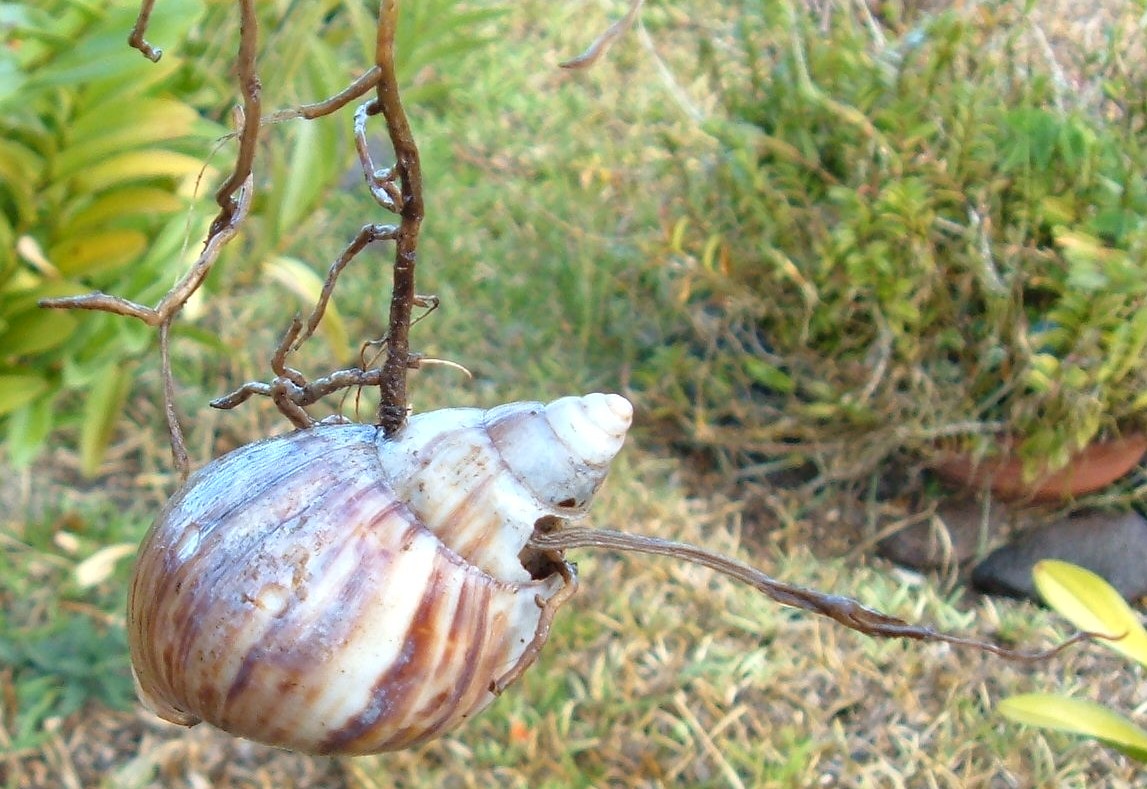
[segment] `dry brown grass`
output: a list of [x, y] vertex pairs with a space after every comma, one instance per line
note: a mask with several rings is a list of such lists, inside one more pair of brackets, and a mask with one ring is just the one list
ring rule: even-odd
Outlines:
[[[579, 555], [583, 589], [563, 613], [542, 660], [492, 708], [453, 736], [408, 752], [353, 759], [308, 758], [240, 741], [202, 726], [187, 731], [158, 721], [141, 711], [115, 712], [95, 707], [53, 724], [46, 746], [34, 752], [7, 754], [0, 763], [0, 784], [22, 787], [223, 787], [399, 787], [938, 786], [942, 787], [1135, 786], [1142, 775], [1136, 766], [1097, 745], [1022, 729], [992, 714], [994, 703], [1011, 692], [1060, 687], [1056, 677], [1070, 677], [1073, 692], [1125, 710], [1143, 704], [1143, 678], [1100, 649], [1078, 649], [1044, 665], [1018, 665], [966, 650], [875, 641], [776, 606], [704, 569], [636, 557]], [[913, 621], [931, 621], [946, 629], [1038, 647], [1054, 643], [1063, 633], [1049, 614], [1024, 604], [942, 595], [934, 580], [905, 574], [882, 564], [852, 566], [799, 545], [812, 523], [747, 524], [737, 503], [691, 498], [683, 492], [677, 461], [651, 457], [630, 446], [597, 509], [597, 521], [741, 553], [744, 530], [767, 525], [783, 551], [761, 548], [745, 557], [786, 579], [847, 594]]]

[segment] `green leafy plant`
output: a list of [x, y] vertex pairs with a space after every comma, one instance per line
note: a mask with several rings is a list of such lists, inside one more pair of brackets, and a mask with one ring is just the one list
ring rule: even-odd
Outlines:
[[[62, 394], [83, 390], [90, 394], [78, 408], [63, 409], [78, 430], [84, 470], [91, 474], [99, 462], [132, 381], [132, 359], [148, 344], [150, 335], [143, 326], [95, 315], [82, 317], [39, 310], [38, 299], [107, 288], [147, 302], [166, 289], [186, 231], [188, 201], [204, 173], [203, 155], [222, 130], [177, 96], [188, 77], [187, 63], [175, 55], [153, 65], [126, 48], [123, 39], [135, 16], [129, 7], [107, 2], [85, 3], [60, 0], [43, 4], [4, 4], [0, 21], [7, 42], [0, 50], [0, 241], [0, 421], [12, 461], [30, 461], [56, 423]], [[174, 12], [164, 16], [161, 35], [172, 40], [185, 35], [205, 11], [201, 0], [173, 0]]]
[[872, 19], [835, 5], [824, 20], [812, 20], [799, 4], [780, 3], [743, 16], [736, 44], [741, 68], [713, 69], [725, 112], [706, 125], [719, 144], [710, 167], [687, 169], [655, 268], [647, 272], [667, 303], [683, 306], [690, 324], [658, 342], [639, 379], [655, 412], [682, 425], [691, 442], [743, 465], [786, 453], [819, 459], [838, 476], [865, 476], [888, 454], [909, 450], [926, 460], [954, 443], [983, 456], [996, 451], [1000, 435], [1014, 437], [1025, 460], [1053, 471], [1096, 437], [1147, 427], [1147, 194], [1143, 88], [1109, 53], [1096, 55], [1098, 74], [1120, 98], [1117, 105], [1072, 106], [1030, 39], [1025, 7], [1007, 4], [976, 18], [948, 11], [908, 31], [872, 33]]
[[[1080, 629], [1113, 637], [1099, 642], [1147, 669], [1147, 632], [1138, 617], [1118, 593], [1102, 578], [1078, 566], [1055, 560], [1038, 562], [1033, 571], [1035, 585], [1046, 603]], [[1096, 739], [1138, 761], [1147, 763], [1147, 731], [1127, 718], [1098, 703], [1047, 693], [1034, 693], [1014, 696], [1001, 701], [999, 712], [1015, 722], [1082, 735]]]
[[[0, 25], [7, 42], [0, 50], [0, 434], [15, 465], [29, 463], [56, 427], [74, 429], [85, 474], [95, 474], [133, 383], [136, 357], [153, 341], [153, 333], [138, 322], [38, 309], [39, 299], [103, 290], [143, 303], [155, 303], [180, 274], [201, 235], [202, 217], [189, 220], [190, 197], [209, 195], [214, 171], [207, 165], [213, 145], [224, 136], [235, 93], [230, 81], [230, 50], [219, 45], [238, 24], [233, 3], [216, 0], [166, 0], [154, 19], [151, 35], [167, 50], [159, 63], [149, 62], [125, 44], [137, 11], [131, 4], [53, 0], [49, 3], [0, 5]], [[312, 304], [330, 260], [297, 252], [349, 167], [349, 119], [327, 118], [276, 124], [267, 134], [268, 181], [280, 187], [263, 192], [245, 231], [245, 274], [216, 276], [209, 288], [228, 287], [260, 275]], [[284, 107], [320, 100], [344, 88], [348, 76], [372, 61], [374, 20], [368, 5], [329, 0], [312, 4], [260, 3], [261, 26], [272, 33], [260, 61], [278, 78], [265, 86], [265, 99]], [[416, 85], [411, 95], [428, 102], [445, 100], [454, 82], [450, 63], [487, 41], [481, 23], [503, 12], [495, 4], [478, 7], [438, 0], [404, 7], [401, 78]], [[354, 353], [338, 309], [332, 306], [322, 329], [334, 356], [347, 361]], [[182, 340], [205, 343], [224, 353], [216, 332], [175, 327]]]

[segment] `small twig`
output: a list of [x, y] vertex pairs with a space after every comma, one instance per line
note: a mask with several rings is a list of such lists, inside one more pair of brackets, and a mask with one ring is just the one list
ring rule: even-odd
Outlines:
[[294, 119], [312, 120], [329, 115], [375, 88], [381, 76], [381, 70], [376, 65], [354, 81], [349, 86], [333, 96], [322, 101], [276, 111], [264, 117], [263, 123], [272, 124]]
[[548, 600], [538, 596], [534, 599], [541, 610], [541, 614], [533, 638], [514, 665], [503, 675], [490, 683], [489, 691], [495, 695], [500, 695], [509, 685], [513, 684], [536, 659], [548, 639], [554, 617], [559, 608], [576, 594], [578, 586], [576, 570], [575, 566], [567, 562], [556, 552], [546, 552], [557, 567], [564, 584]]
[[257, 72], [258, 34], [258, 22], [254, 4], [255, 0], [239, 0], [240, 12], [240, 44], [237, 62], [239, 87], [244, 100], [242, 111], [244, 120], [242, 124], [237, 155], [232, 173], [216, 192], [216, 201], [221, 210], [211, 227], [210, 235], [214, 235], [217, 229], [233, 224], [231, 218], [235, 208], [234, 195], [251, 176], [256, 152], [261, 121], [261, 83]]
[[75, 309], [104, 311], [123, 316], [136, 318], [151, 326], [157, 327], [177, 314], [201, 285], [221, 253], [224, 246], [237, 234], [239, 226], [248, 213], [253, 195], [252, 179], [250, 178], [239, 193], [228, 225], [220, 228], [210, 235], [200, 256], [188, 271], [168, 292], [153, 309], [126, 299], [98, 292], [78, 296], [44, 299], [39, 302], [40, 307], [55, 309]]
[[998, 295], [1006, 294], [1007, 289], [997, 270], [992, 253], [991, 244], [991, 220], [990, 215], [986, 210], [978, 211], [969, 204], [967, 210], [971, 229], [975, 234], [978, 247], [980, 264], [976, 270], [981, 286], [990, 293]]
[[129, 45], [138, 50], [147, 58], [153, 62], [158, 62], [162, 55], [163, 50], [152, 46], [144, 37], [154, 5], [155, 0], [143, 0], [135, 23], [128, 39]]
[[947, 634], [928, 627], [915, 625], [864, 606], [852, 598], [828, 594], [779, 581], [746, 564], [696, 546], [650, 537], [607, 530], [578, 527], [566, 527], [550, 532], [535, 531], [528, 544], [533, 548], [559, 550], [588, 547], [611, 549], [672, 557], [707, 567], [749, 585], [779, 603], [824, 616], [849, 628], [873, 637], [910, 639], [928, 642], [942, 642], [988, 652], [1010, 660], [1032, 662], [1045, 660], [1058, 654], [1074, 643], [1094, 638], [1095, 634], [1079, 633], [1051, 649], [1038, 652], [1017, 651], [984, 641]]
[[291, 350], [297, 350], [304, 341], [312, 336], [323, 316], [333, 292], [338, 277], [348, 264], [369, 244], [382, 240], [392, 240], [397, 237], [398, 229], [395, 225], [370, 224], [363, 227], [334, 263], [330, 267], [319, 298], [299, 337], [291, 345]]
[[367, 102], [359, 107], [354, 116], [354, 138], [361, 169], [372, 197], [384, 208], [394, 213], [401, 213], [403, 200], [400, 188], [394, 183], [398, 175], [394, 168], [377, 169], [370, 153], [366, 130], [366, 122], [374, 106], [374, 102]]
[[643, 47], [652, 60], [665, 88], [675, 103], [690, 119], [698, 127], [706, 121], [705, 113], [692, 100], [681, 85], [669, 67], [657, 52], [652, 39], [649, 35], [643, 23], [639, 21], [636, 26], [638, 38]]
[[570, 70], [577, 70], [586, 69], [594, 65], [616, 41], [632, 27], [638, 18], [644, 0], [631, 0], [630, 8], [624, 17], [615, 22], [595, 39], [585, 51], [576, 57], [559, 63], [560, 68]]
[[[271, 383], [255, 382], [248, 382], [233, 392], [210, 402], [211, 407], [223, 410], [234, 408], [254, 396], [265, 396], [275, 398], [277, 389], [284, 392], [284, 396], [291, 404], [303, 407], [314, 404], [323, 398], [340, 390], [357, 387], [379, 386], [384, 372], [379, 367], [366, 370], [359, 368], [348, 368], [333, 373], [300, 386], [286, 378], [276, 378]], [[294, 388], [287, 392], [287, 383]]]
[[172, 447], [172, 453], [175, 466], [179, 472], [181, 481], [186, 481], [190, 470], [189, 458], [182, 429], [175, 404], [174, 380], [171, 367], [169, 338], [172, 315], [159, 324], [159, 340], [162, 374], [164, 389], [164, 411]]
[[887, 320], [879, 308], [874, 308], [873, 313], [878, 329], [878, 336], [875, 344], [877, 355], [876, 363], [871, 366], [872, 370], [869, 379], [859, 393], [859, 404], [867, 404], [879, 386], [887, 372], [892, 355], [894, 336]]

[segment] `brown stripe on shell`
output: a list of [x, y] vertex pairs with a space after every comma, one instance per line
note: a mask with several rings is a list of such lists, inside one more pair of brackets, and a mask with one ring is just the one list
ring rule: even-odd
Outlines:
[[[305, 747], [299, 740], [298, 723], [290, 712], [300, 707], [319, 713], [319, 699], [327, 689], [314, 674], [316, 667], [329, 666], [329, 658], [312, 647], [317, 639], [308, 620], [295, 622], [290, 632], [285, 630], [276, 641], [280, 647], [286, 645], [288, 650], [271, 656], [271, 662], [264, 666], [274, 676], [281, 674], [290, 679], [290, 691], [267, 695], [262, 714], [256, 722], [260, 736], [296, 747]], [[360, 624], [361, 617], [377, 600], [377, 577], [369, 569], [372, 564], [386, 564], [386, 554], [394, 550], [388, 548], [386, 552], [363, 557], [378, 560], [364, 562], [361, 570], [346, 580], [335, 599], [328, 605], [315, 606], [313, 613], [331, 627], [321, 637], [321, 642], [337, 647], [346, 644]], [[422, 527], [411, 522], [404, 530], [395, 529], [394, 537], [404, 540]], [[362, 551], [362, 541], [348, 540], [354, 551]], [[331, 610], [347, 612], [344, 617], [330, 617]], [[314, 742], [305, 742], [306, 750], [314, 750]], [[402, 509], [400, 505], [391, 511], [392, 516]]]
[[[300, 675], [311, 667], [308, 662], [316, 656], [308, 651], [284, 651], [281, 646], [304, 644], [315, 617], [324, 617], [328, 623], [337, 625], [339, 630], [348, 631], [357, 626], [354, 616], [332, 617], [314, 600], [308, 605], [294, 605], [293, 616], [283, 616], [272, 620], [260, 639], [249, 648], [227, 692], [226, 704], [228, 708], [238, 701], [251, 679], [254, 669], [261, 664], [272, 663], [289, 674]], [[332, 610], [358, 612], [372, 595], [372, 586], [375, 580], [368, 571], [353, 574], [341, 583]], [[332, 547], [317, 553], [311, 574], [320, 578], [328, 566], [335, 566], [347, 552], [359, 552], [362, 546], [357, 534], [348, 534]], [[340, 499], [348, 513], [356, 502], [366, 502], [373, 490], [359, 490], [356, 495], [343, 497], [347, 487], [332, 490], [333, 497]], [[372, 520], [367, 528], [391, 518], [404, 507], [398, 502], [391, 501]], [[406, 520], [406, 532], [420, 528]], [[268, 709], [263, 717], [274, 719], [274, 710]], [[363, 530], [357, 525], [347, 524], [347, 530]], [[323, 640], [338, 642], [341, 637], [329, 636]]]
[[480, 662], [492, 648], [502, 649], [504, 641], [495, 634], [492, 647], [488, 623], [488, 616], [495, 588], [483, 577], [481, 583], [472, 582], [477, 573], [468, 573], [468, 578], [443, 641], [443, 647], [428, 675], [433, 677], [450, 676], [457, 678], [437, 694], [430, 704], [424, 702], [408, 712], [406, 720], [417, 720], [417, 724], [403, 726], [390, 737], [387, 748], [393, 750], [408, 747], [431, 739], [454, 727], [474, 711], [474, 703], [465, 701], [481, 671]]
[[[251, 646], [231, 687], [225, 713], [219, 718], [226, 727], [265, 740], [297, 746], [299, 723], [293, 719], [293, 711], [301, 707], [313, 709], [324, 689], [314, 672], [329, 662], [331, 651], [348, 642], [376, 598], [379, 578], [371, 569], [386, 566], [397, 549], [390, 543], [372, 540], [372, 532], [383, 527], [398, 546], [421, 527], [414, 522], [405, 507], [372, 483], [371, 487], [341, 500], [340, 511], [349, 516], [349, 522], [332, 525], [343, 530], [336, 542], [317, 552], [311, 570], [314, 576], [323, 580], [313, 585], [315, 589], [331, 589], [335, 595], [318, 599], [312, 591], [307, 600], [295, 600], [288, 614], [274, 620], [258, 642]], [[356, 568], [348, 574], [332, 577], [330, 568], [343, 566]], [[246, 694], [249, 682], [257, 681], [260, 687]], [[348, 553], [354, 560], [343, 565]]]
[[[220, 583], [229, 584], [238, 599], [229, 601], [207, 594], [205, 602], [216, 601], [215, 609], [197, 618], [202, 626], [216, 625], [227, 630], [226, 641], [243, 639], [246, 643], [226, 644], [243, 657], [227, 675], [208, 679], [199, 674], [202, 682], [213, 685], [230, 680], [226, 693], [216, 695], [214, 706], [203, 706], [197, 711], [211, 722], [234, 721], [236, 725], [257, 725], [275, 711], [265, 706], [261, 709], [248, 708], [242, 697], [254, 670], [263, 664], [279, 664], [285, 656], [282, 644], [294, 645], [297, 639], [286, 634], [291, 627], [310, 623], [297, 621], [308, 614], [315, 618], [324, 614], [312, 604], [308, 605], [293, 590], [284, 616], [265, 618], [262, 633], [243, 632], [258, 619], [252, 615], [262, 589], [251, 583], [233, 578], [220, 578]], [[228, 565], [241, 573], [251, 563], [266, 560], [281, 567], [291, 551], [291, 534], [302, 527], [315, 512], [321, 512], [335, 501], [349, 517], [361, 509], [372, 510], [378, 498], [361, 478], [347, 477], [327, 489], [321, 497], [308, 502], [303, 510], [280, 524], [284, 533], [266, 536], [265, 556], [253, 554]], [[331, 558], [355, 545], [354, 539], [336, 541], [328, 548], [319, 547], [309, 556]], [[232, 667], [223, 663], [217, 664], [220, 671], [226, 671]], [[328, 528], [343, 526], [353, 528], [353, 524], [329, 524]], [[207, 635], [216, 644], [220, 638]]]
[[500, 654], [507, 647], [502, 632], [494, 632], [488, 625], [488, 616], [492, 601], [491, 587], [484, 584], [477, 588], [469, 584], [473, 593], [463, 596], [463, 604], [457, 607], [449, 628], [449, 635], [435, 667], [435, 676], [439, 667], [444, 671], [460, 664], [462, 668], [455, 683], [421, 704], [416, 714], [423, 719], [418, 727], [408, 727], [392, 739], [392, 748], [402, 748], [423, 742], [453, 728], [476, 711], [473, 702], [463, 701], [468, 696], [472, 696], [476, 681], [484, 692], [493, 678], [486, 679], [480, 672], [479, 659], [488, 657], [490, 650], [496, 647]]
[[[483, 545], [487, 544], [498, 531], [503, 521], [502, 516], [490, 506], [494, 500], [495, 490], [498, 480], [495, 474], [488, 474], [476, 485], [471, 488], [466, 496], [448, 513], [443, 517], [443, 530], [449, 533], [449, 538], [439, 531], [439, 535], [456, 554], [472, 561]], [[460, 529], [456, 524], [466, 524], [465, 529]]]
[[[401, 658], [379, 677], [371, 689], [366, 707], [337, 731], [332, 732], [321, 746], [321, 752], [364, 753], [398, 749], [427, 740], [453, 726], [460, 710], [458, 702], [472, 685], [485, 656], [488, 611], [493, 593], [506, 591], [450, 554], [441, 552], [435, 557], [434, 584], [429, 585], [410, 629], [406, 634]], [[442, 684], [450, 715], [428, 720], [421, 700], [427, 683]], [[466, 574], [457, 596], [432, 593], [445, 577], [460, 572]]]

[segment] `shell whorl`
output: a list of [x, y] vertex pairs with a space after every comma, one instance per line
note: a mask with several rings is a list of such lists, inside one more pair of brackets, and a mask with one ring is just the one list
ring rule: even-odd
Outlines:
[[593, 394], [580, 397], [565, 397], [547, 404], [519, 401], [484, 411], [477, 409], [446, 409], [412, 417], [400, 433], [379, 445], [382, 464], [395, 491], [442, 541], [475, 565], [502, 580], [527, 580], [529, 576], [517, 559], [539, 519], [548, 516], [571, 518], [583, 516], [623, 443], [632, 419], [632, 405], [618, 394]]
[[140, 697], [163, 718], [189, 726], [201, 719], [249, 739], [310, 752], [367, 753], [413, 745], [451, 729], [492, 701], [491, 684], [534, 656], [527, 648], [543, 631], [541, 606], [568, 583], [554, 568], [544, 577], [531, 577], [518, 558], [538, 518], [581, 516], [620, 447], [631, 417], [630, 404], [615, 394], [511, 405], [489, 410], [453, 409], [416, 416], [391, 440], [374, 426], [323, 425], [239, 448], [200, 470], [170, 502], [142, 543], [129, 599], [128, 634]]

